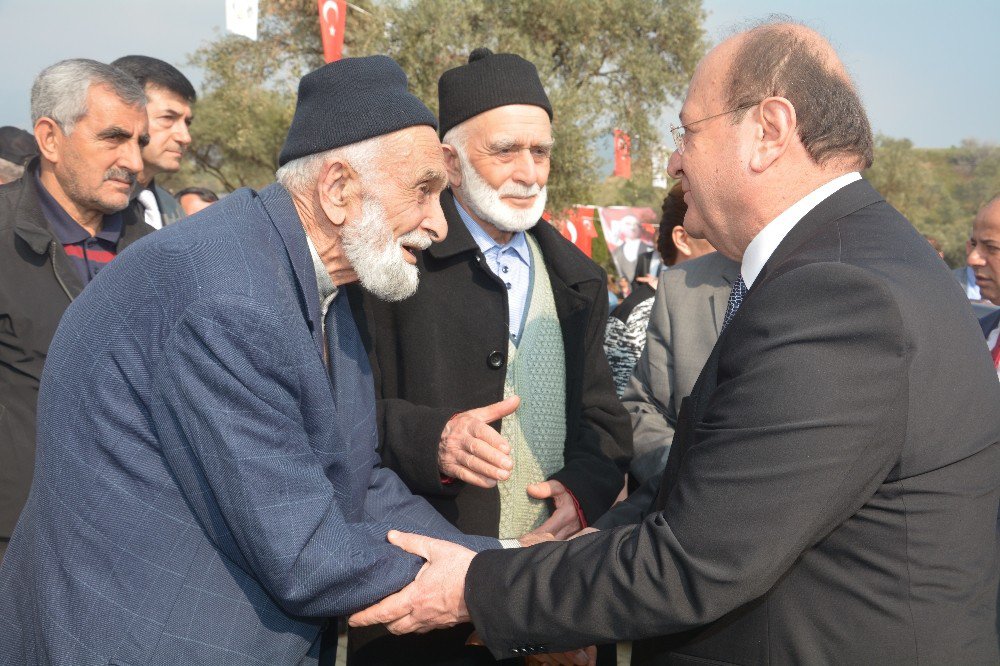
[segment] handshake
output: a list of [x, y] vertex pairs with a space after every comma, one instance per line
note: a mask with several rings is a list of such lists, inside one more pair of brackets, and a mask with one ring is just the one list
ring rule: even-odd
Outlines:
[[[464, 593], [467, 572], [476, 552], [450, 542], [414, 534], [390, 531], [387, 538], [390, 542], [405, 551], [423, 558], [425, 563], [411, 584], [373, 606], [352, 615], [349, 619], [349, 626], [359, 627], [383, 624], [394, 634], [423, 633], [436, 629], [454, 626], [471, 620]], [[596, 662], [596, 649], [591, 646], [584, 649], [557, 654], [533, 655], [529, 660], [538, 664], [573, 664], [593, 666]], [[554, 540], [553, 535], [532, 533], [519, 539], [524, 547]], [[595, 528], [587, 528], [576, 533], [572, 538], [595, 532]], [[473, 634], [469, 643], [478, 643], [478, 634]]]

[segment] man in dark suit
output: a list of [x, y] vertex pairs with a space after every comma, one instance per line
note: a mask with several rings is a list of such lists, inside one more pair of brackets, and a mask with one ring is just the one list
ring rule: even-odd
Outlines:
[[186, 216], [177, 199], [154, 180], [157, 175], [175, 173], [180, 170], [182, 157], [191, 144], [190, 126], [193, 120], [192, 107], [197, 94], [189, 80], [174, 66], [160, 59], [139, 55], [128, 55], [113, 61], [112, 65], [132, 76], [142, 86], [147, 97], [147, 108], [150, 140], [142, 152], [144, 166], [139, 175], [134, 195], [144, 208], [144, 220], [156, 230], [174, 223]]
[[[0, 572], [0, 664], [311, 664], [334, 655], [319, 639], [330, 618], [354, 611], [402, 587], [417, 574], [421, 562], [384, 543], [388, 528], [403, 526], [480, 548], [500, 547], [494, 538], [463, 536], [379, 464], [371, 373], [342, 285], [358, 280], [382, 298], [406, 298], [419, 281], [413, 253], [446, 234], [438, 196], [447, 179], [432, 113], [406, 89], [406, 76], [389, 57], [373, 56], [331, 63], [303, 77], [292, 124], [280, 156], [279, 185], [237, 191], [190, 223], [174, 224], [136, 244], [109, 266], [68, 309], [51, 344], [39, 395], [38, 463], [27, 505]], [[127, 202], [128, 184], [118, 193]]]
[[[374, 367], [383, 462], [463, 532], [510, 539], [547, 532], [564, 539], [594, 521], [610, 507], [624, 485], [623, 471], [631, 442], [628, 418], [616, 396], [602, 346], [607, 307], [604, 272], [541, 218], [549, 169], [551, 106], [533, 64], [516, 55], [477, 49], [466, 64], [443, 73], [439, 82], [439, 113], [450, 186], [441, 196], [449, 237], [419, 257], [423, 278], [413, 298], [391, 304], [365, 295], [357, 320], [367, 334]], [[404, 638], [351, 634], [351, 651], [359, 663], [448, 663], [492, 661], [482, 647], [466, 648], [471, 627], [458, 627], [448, 632]]]
[[722, 333], [678, 419], [678, 425], [656, 500], [639, 523], [530, 549], [475, 555], [453, 545], [395, 533], [389, 538], [431, 561], [420, 581], [352, 621], [387, 621], [396, 632], [471, 618], [496, 656], [525, 654], [617, 639], [635, 639], [633, 663], [998, 663], [995, 623], [998, 565], [995, 526], [1000, 480], [1000, 388], [967, 303], [931, 246], [857, 174], [872, 160], [872, 136], [864, 109], [835, 52], [821, 36], [799, 25], [768, 23], [730, 38], [710, 52], [696, 70], [683, 107], [670, 169], [703, 219], [702, 233], [724, 254], [742, 262]]

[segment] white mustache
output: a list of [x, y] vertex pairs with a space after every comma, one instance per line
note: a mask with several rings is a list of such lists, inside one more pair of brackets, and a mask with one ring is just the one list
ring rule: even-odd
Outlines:
[[499, 197], [503, 197], [526, 198], [530, 198], [538, 195], [541, 190], [537, 183], [527, 186], [514, 182], [503, 184], [497, 191]]
[[399, 237], [397, 243], [401, 246], [413, 247], [422, 250], [424, 250], [431, 246], [433, 241], [429, 233], [416, 229]]

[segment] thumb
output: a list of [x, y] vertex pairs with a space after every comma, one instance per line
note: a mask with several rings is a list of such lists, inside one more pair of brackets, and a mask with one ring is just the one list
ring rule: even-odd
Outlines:
[[544, 499], [552, 497], [564, 491], [564, 488], [560, 482], [556, 481], [545, 481], [531, 484], [526, 487], [527, 492], [532, 498], [539, 499]]
[[520, 398], [514, 395], [501, 401], [479, 408], [470, 411], [470, 413], [478, 418], [486, 424], [514, 413], [520, 404]]
[[430, 560], [430, 553], [436, 540], [421, 535], [391, 530], [387, 536], [389, 542], [407, 552], [418, 556], [426, 560]]

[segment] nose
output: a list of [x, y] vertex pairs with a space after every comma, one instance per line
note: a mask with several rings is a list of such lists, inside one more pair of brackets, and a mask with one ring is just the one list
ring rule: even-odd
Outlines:
[[985, 266], [985, 260], [980, 251], [978, 246], [973, 246], [971, 242], [967, 241], [966, 247], [967, 255], [967, 265], [974, 268], [977, 267]]
[[444, 216], [440, 203], [439, 196], [435, 196], [430, 200], [428, 209], [421, 224], [421, 228], [426, 231], [434, 242], [441, 242], [447, 237], [447, 222]]
[[668, 161], [667, 170], [671, 178], [678, 180], [683, 172], [682, 163], [682, 158], [680, 151], [676, 150], [671, 153]]
[[141, 149], [138, 144], [138, 141], [127, 141], [122, 144], [122, 150], [120, 151], [117, 166], [127, 169], [137, 174], [143, 169], [143, 162], [141, 154]]
[[175, 140], [182, 146], [187, 147], [191, 142], [191, 137], [188, 124], [182, 120], [177, 121], [178, 130], [175, 134]]
[[523, 185], [532, 186], [538, 182], [537, 166], [532, 155], [530, 150], [526, 149], [519, 152], [516, 158], [515, 169], [512, 175], [512, 179], [516, 182]]

